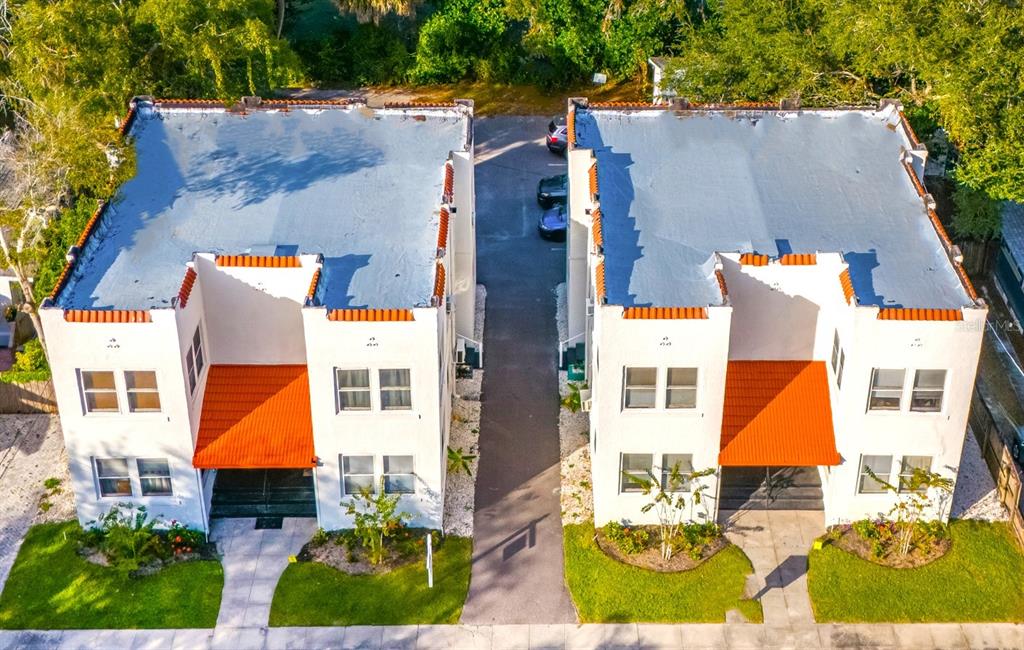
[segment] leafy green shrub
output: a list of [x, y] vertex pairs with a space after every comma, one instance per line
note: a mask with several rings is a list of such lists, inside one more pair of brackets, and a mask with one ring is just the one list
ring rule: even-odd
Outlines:
[[722, 534], [721, 528], [715, 522], [707, 522], [703, 523], [694, 523], [683, 525], [678, 531], [672, 542], [674, 552], [685, 552], [694, 560], [700, 559], [706, 549], [718, 540]]
[[330, 537], [329, 533], [323, 528], [318, 528], [311, 538], [310, 543], [314, 546], [321, 546], [325, 544], [329, 541]]
[[0, 381], [7, 383], [25, 383], [33, 381], [42, 381], [48, 379], [51, 375], [45, 353], [38, 339], [31, 339], [23, 345], [23, 350], [15, 352], [14, 362], [9, 370], [0, 373]]
[[164, 535], [170, 547], [172, 553], [176, 556], [198, 552], [201, 547], [206, 543], [206, 537], [204, 533], [200, 531], [186, 527], [176, 520], [171, 522], [171, 525]]
[[647, 549], [650, 544], [650, 533], [642, 527], [628, 527], [618, 522], [612, 521], [605, 525], [602, 530], [605, 537], [614, 543], [621, 552], [627, 555], [634, 555]]
[[341, 503], [346, 507], [346, 513], [354, 517], [354, 525], [353, 532], [361, 545], [367, 553], [369, 562], [375, 565], [381, 564], [385, 558], [385, 542], [404, 528], [404, 522], [412, 516], [408, 513], [398, 510], [399, 494], [386, 494], [383, 477], [376, 494], [369, 488], [363, 488], [353, 500]]
[[119, 503], [111, 507], [109, 511], [91, 523], [83, 539], [86, 546], [100, 549], [114, 567], [127, 572], [134, 571], [146, 562], [167, 558], [168, 552], [164, 540], [155, 530], [160, 520], [150, 519], [145, 506], [136, 506], [130, 503]]

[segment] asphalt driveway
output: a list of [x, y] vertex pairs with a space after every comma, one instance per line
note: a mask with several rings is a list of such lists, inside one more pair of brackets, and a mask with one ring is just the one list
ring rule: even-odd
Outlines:
[[475, 503], [473, 564], [470, 591], [462, 617], [464, 623], [478, 624], [575, 622], [576, 616], [564, 582], [559, 496], [558, 388], [556, 362], [557, 338], [553, 289], [565, 276], [565, 245], [541, 240], [535, 229], [540, 210], [535, 198], [536, 184], [541, 177], [565, 172], [565, 158], [549, 153], [543, 143], [548, 117], [495, 117], [475, 120], [478, 281], [486, 285], [488, 294], [484, 345], [487, 371], [483, 382], [479, 464]]

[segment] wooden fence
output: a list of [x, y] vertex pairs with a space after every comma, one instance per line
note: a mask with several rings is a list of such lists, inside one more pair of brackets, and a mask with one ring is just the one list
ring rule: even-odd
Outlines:
[[1013, 459], [1007, 442], [1012, 431], [1001, 436], [997, 420], [979, 391], [975, 389], [970, 416], [970, 426], [981, 448], [984, 458], [995, 481], [998, 497], [1010, 514], [1010, 523], [1020, 542], [1024, 546], [1024, 501], [1022, 501], [1022, 472]]
[[46, 380], [17, 384], [0, 382], [0, 414], [24, 414], [57, 413], [53, 386], [51, 381]]

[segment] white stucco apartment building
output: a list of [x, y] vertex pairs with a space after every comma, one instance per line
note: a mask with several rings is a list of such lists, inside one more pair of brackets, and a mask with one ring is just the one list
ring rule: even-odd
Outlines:
[[596, 524], [617, 520], [651, 523], [655, 513], [640, 513], [648, 499], [626, 475], [661, 474], [678, 463], [683, 470], [715, 469], [705, 483], [710, 500], [691, 517], [715, 519], [717, 511], [747, 508], [822, 509], [830, 525], [888, 512], [894, 500], [865, 470], [896, 485], [920, 466], [956, 480], [987, 310], [969, 280], [921, 182], [926, 154], [896, 103], [863, 110], [781, 110], [772, 106], [596, 105], [580, 99], [569, 101], [568, 339], [562, 349], [585, 343]]
[[207, 530], [211, 516], [314, 515], [325, 530], [351, 525], [341, 503], [367, 484], [398, 494], [417, 525], [440, 527], [455, 360], [482, 352], [472, 340], [475, 292], [475, 236], [472, 102], [436, 106], [398, 105], [372, 111], [359, 101], [246, 100], [231, 110], [206, 101], [135, 99], [124, 128], [137, 151], [137, 172], [96, 215], [68, 256], [68, 264], [52, 296], [41, 309], [80, 520], [87, 523], [116, 503], [146, 504], [150, 513]]

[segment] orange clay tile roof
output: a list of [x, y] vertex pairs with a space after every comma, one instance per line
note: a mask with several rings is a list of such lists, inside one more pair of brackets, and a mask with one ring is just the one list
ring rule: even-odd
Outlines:
[[186, 272], [179, 290], [178, 297], [179, 304], [182, 308], [186, 307], [193, 287], [197, 278], [197, 274], [193, 267], [189, 267]]
[[446, 292], [445, 271], [445, 266], [441, 263], [437, 263], [436, 268], [435, 283], [433, 296], [437, 298], [443, 298]]
[[447, 249], [450, 216], [447, 208], [441, 208], [439, 218], [439, 227], [437, 249]]
[[327, 313], [328, 320], [333, 321], [357, 322], [378, 321], [383, 321], [402, 322], [415, 320], [411, 309], [334, 309]]
[[575, 146], [576, 142], [575, 123], [575, 108], [573, 107], [568, 112], [566, 117], [567, 135], [567, 141], [570, 146]]
[[877, 318], [880, 320], [933, 321], [963, 321], [963, 314], [960, 309], [938, 309], [916, 308], [880, 308]]
[[453, 199], [454, 183], [454, 166], [450, 160], [445, 163], [445, 170], [443, 188], [443, 201], [450, 204]]
[[216, 265], [227, 267], [255, 267], [278, 268], [296, 268], [301, 267], [301, 262], [299, 257], [295, 256], [276, 256], [254, 255], [218, 255], [216, 258]]
[[750, 253], [743, 253], [740, 257], [740, 265], [761, 266], [766, 266], [769, 262], [769, 257], [766, 255], [761, 255]]
[[91, 310], [69, 309], [64, 311], [64, 318], [66, 322], [83, 323], [147, 323], [152, 321], [148, 310]]
[[901, 124], [908, 138], [915, 147], [920, 144], [916, 134], [904, 113], [903, 110], [899, 110], [898, 113]]
[[598, 174], [597, 163], [596, 160], [591, 166], [589, 170], [589, 188], [592, 197], [597, 196], [599, 193]]
[[790, 265], [794, 266], [803, 265], [816, 265], [816, 254], [784, 254], [779, 259], [779, 263], [783, 265]]
[[193, 466], [204, 469], [233, 468], [308, 468], [316, 465], [313, 442], [307, 365], [212, 365], [208, 372]]
[[719, 462], [723, 466], [805, 466], [838, 465], [841, 459], [836, 449], [829, 395], [827, 372], [823, 361], [729, 361], [727, 371]]
[[839, 275], [839, 279], [844, 296], [845, 299], [848, 304], [852, 304], [855, 298], [855, 294], [849, 269], [844, 269]]
[[592, 212], [592, 233], [594, 244], [598, 247], [603, 247], [604, 243], [603, 236], [602, 215], [599, 207]]
[[726, 282], [724, 275], [720, 270], [716, 270], [715, 273], [720, 289], [723, 299], [728, 298], [728, 290]]
[[306, 297], [308, 301], [312, 301], [315, 295], [316, 290], [320, 279], [321, 269], [318, 268], [314, 271]]
[[626, 307], [623, 312], [623, 319], [708, 319], [707, 309], [703, 307]]
[[667, 110], [673, 107], [669, 104], [658, 104], [643, 102], [612, 101], [608, 102], [590, 102], [587, 107], [594, 108], [632, 109], [648, 109]]
[[454, 102], [426, 102], [410, 101], [408, 102], [393, 102], [384, 104], [384, 109], [420, 108], [453, 108], [458, 105]]
[[595, 267], [595, 293], [599, 302], [603, 303], [606, 295], [606, 283], [604, 262], [603, 260]]

